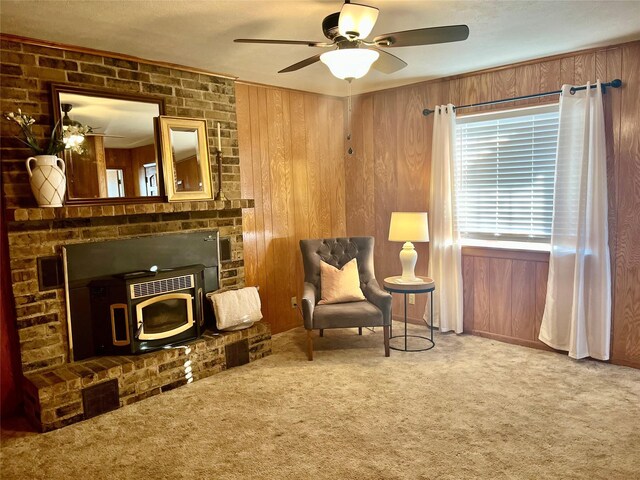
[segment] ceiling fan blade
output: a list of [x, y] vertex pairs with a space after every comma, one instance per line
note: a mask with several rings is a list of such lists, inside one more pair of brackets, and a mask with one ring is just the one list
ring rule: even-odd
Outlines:
[[334, 44], [328, 44], [324, 42], [305, 41], [293, 40], [283, 40], [261, 39], [234, 39], [234, 42], [239, 43], [267, 44], [297, 45], [304, 45], [312, 47], [320, 46], [319, 47], [327, 46], [331, 46]]
[[402, 69], [408, 65], [408, 64], [401, 59], [385, 51], [375, 48], [371, 48], [377, 51], [380, 55], [378, 59], [373, 63], [372, 68], [386, 74], [390, 74]]
[[292, 65], [284, 69], [279, 71], [278, 73], [286, 73], [299, 70], [300, 69], [308, 66], [319, 61], [321, 54], [318, 54], [313, 56]]
[[377, 20], [379, 9], [364, 5], [359, 4], [345, 3], [340, 12], [338, 27], [340, 35], [349, 39], [357, 38], [364, 39], [370, 34]]
[[424, 45], [453, 42], [466, 40], [469, 35], [469, 28], [465, 25], [450, 26], [427, 28], [390, 33], [375, 37], [373, 41], [380, 47], [398, 47]]
[[94, 132], [96, 133], [88, 133], [83, 136], [88, 137], [92, 137], [90, 136], [109, 138], [125, 138], [125, 136], [121, 135], [113, 135], [101, 133]]

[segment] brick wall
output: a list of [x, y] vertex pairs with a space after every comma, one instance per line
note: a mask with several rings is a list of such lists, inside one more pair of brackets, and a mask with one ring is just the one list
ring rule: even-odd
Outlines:
[[[221, 126], [223, 157], [223, 187], [227, 198], [240, 198], [240, 180], [235, 103], [235, 87], [232, 79], [139, 62], [28, 44], [2, 39], [0, 43], [0, 108], [2, 112], [15, 111], [18, 107], [37, 118], [35, 132], [42, 136], [48, 135], [53, 124], [50, 88], [51, 83], [62, 83], [87, 88], [109, 89], [118, 92], [144, 94], [165, 99], [165, 115], [201, 118], [207, 119], [208, 138], [211, 160], [216, 140], [215, 123], [220, 122]], [[8, 207], [27, 207], [36, 205], [29, 186], [29, 180], [24, 163], [32, 152], [12, 136], [18, 133], [16, 126], [3, 119], [0, 123], [2, 171], [4, 192]], [[212, 167], [212, 178], [215, 186], [217, 170]]]
[[[211, 154], [216, 140], [215, 123], [221, 122], [224, 155], [223, 178], [225, 195], [232, 200], [225, 202], [210, 201], [83, 207], [69, 207], [50, 209], [35, 208], [24, 163], [31, 152], [11, 136], [16, 133], [15, 126], [4, 120], [0, 121], [0, 156], [5, 204], [9, 210], [8, 220], [10, 265], [16, 308], [23, 372], [43, 372], [69, 362], [64, 288], [39, 292], [37, 273], [37, 257], [60, 254], [62, 245], [72, 243], [217, 228], [221, 237], [231, 237], [233, 261], [221, 265], [221, 287], [244, 286], [242, 230], [242, 208], [253, 208], [252, 200], [239, 200], [240, 186], [234, 83], [230, 79], [139, 62], [34, 45], [2, 39], [0, 43], [0, 109], [4, 112], [20, 108], [36, 117], [36, 132], [42, 136], [48, 135], [53, 122], [51, 116], [50, 83], [57, 83], [153, 95], [164, 98], [167, 115], [207, 118], [208, 138]], [[212, 167], [212, 177], [215, 183], [216, 169]]]

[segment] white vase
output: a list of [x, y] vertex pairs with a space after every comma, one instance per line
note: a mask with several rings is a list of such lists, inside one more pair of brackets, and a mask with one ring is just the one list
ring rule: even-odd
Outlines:
[[55, 155], [37, 155], [34, 157], [29, 157], [26, 161], [26, 165], [30, 178], [30, 185], [37, 202], [40, 207], [62, 207], [66, 188], [65, 164], [63, 160]]

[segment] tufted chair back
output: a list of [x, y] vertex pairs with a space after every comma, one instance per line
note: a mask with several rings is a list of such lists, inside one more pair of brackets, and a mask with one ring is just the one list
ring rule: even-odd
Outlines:
[[305, 282], [312, 283], [320, 292], [320, 264], [321, 260], [339, 269], [353, 258], [357, 258], [361, 289], [365, 287], [369, 282], [375, 278], [374, 271], [374, 237], [348, 237], [346, 238], [334, 238], [301, 240], [300, 245], [303, 259], [305, 275]]

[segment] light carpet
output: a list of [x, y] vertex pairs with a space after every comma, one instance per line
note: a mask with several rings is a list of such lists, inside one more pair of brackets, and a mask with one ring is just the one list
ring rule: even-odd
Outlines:
[[0, 474], [3, 479], [334, 479], [640, 479], [640, 371], [592, 361], [574, 361], [560, 354], [529, 349], [472, 336], [437, 335], [435, 349], [417, 353], [392, 352], [390, 359], [383, 356], [381, 330], [358, 336], [355, 330], [326, 330], [324, 338], [316, 338], [316, 358], [308, 363], [304, 353], [305, 332], [300, 328], [274, 336], [274, 355], [78, 424], [48, 433], [17, 436], [4, 431]]

